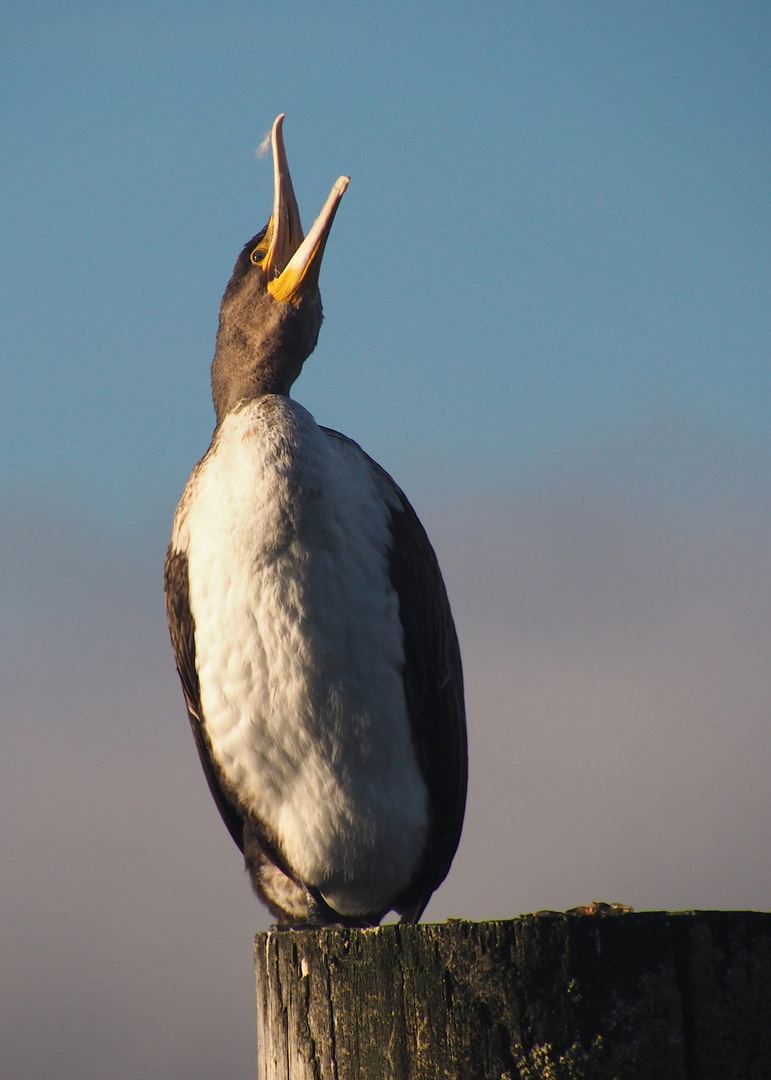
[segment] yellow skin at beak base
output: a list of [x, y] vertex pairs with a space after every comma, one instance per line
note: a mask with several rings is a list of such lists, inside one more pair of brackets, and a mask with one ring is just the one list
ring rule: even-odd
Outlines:
[[277, 277], [268, 280], [267, 289], [274, 301], [282, 303], [298, 303], [305, 296], [315, 298], [318, 294], [318, 282], [322, 257], [327, 237], [323, 237], [316, 246], [306, 264], [301, 269], [289, 266]]
[[304, 295], [313, 296], [317, 294], [321, 261], [326, 240], [326, 235], [319, 241], [305, 265], [300, 269], [289, 266], [278, 276], [271, 278], [271, 241], [273, 233], [273, 216], [271, 216], [260, 244], [252, 253], [252, 259], [265, 248], [264, 257], [257, 263], [265, 273], [268, 280], [266, 286], [268, 292], [277, 303], [298, 303]]

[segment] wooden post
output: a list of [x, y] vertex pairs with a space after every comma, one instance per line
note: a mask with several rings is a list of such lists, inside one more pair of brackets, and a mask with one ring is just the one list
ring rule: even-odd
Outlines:
[[769, 1080], [771, 1076], [771, 914], [751, 912], [652, 912], [615, 915], [537, 914], [499, 922], [384, 927], [370, 930], [331, 929], [258, 933], [255, 944], [258, 1006], [259, 1080], [665, 1080]]

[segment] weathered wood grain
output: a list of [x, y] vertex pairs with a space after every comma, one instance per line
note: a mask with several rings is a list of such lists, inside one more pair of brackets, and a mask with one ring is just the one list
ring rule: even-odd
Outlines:
[[542, 914], [498, 922], [384, 927], [370, 930], [330, 929], [262, 933], [255, 937], [260, 1080], [679, 1080], [769, 1080], [771, 1076], [771, 914], [751, 912], [651, 913], [612, 915]]

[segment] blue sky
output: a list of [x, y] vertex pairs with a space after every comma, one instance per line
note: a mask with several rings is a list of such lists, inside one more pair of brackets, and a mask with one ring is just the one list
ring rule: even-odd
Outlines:
[[333, 228], [321, 275], [326, 324], [294, 392], [321, 422], [353, 436], [397, 478], [426, 520], [445, 572], [464, 649], [472, 756], [467, 830], [452, 873], [427, 914], [481, 919], [605, 898], [643, 907], [769, 907], [771, 891], [768, 605], [771, 600], [770, 305], [771, 12], [762, 3], [512, 3], [391, 5], [200, 3], [31, 3], [0, 14], [0, 380], [5, 406], [0, 463], [3, 727], [7, 734], [0, 787], [3, 822], [2, 938], [14, 993], [4, 1015], [5, 1076], [196, 1078], [251, 1069], [255, 1055], [249, 936], [269, 921], [249, 894], [236, 854], [210, 803], [187, 729], [163, 621], [160, 574], [172, 513], [191, 467], [207, 447], [213, 424], [208, 382], [220, 298], [239, 250], [271, 213], [271, 168], [254, 151], [279, 111], [304, 224], [310, 225], [338, 174], [352, 176]]
[[563, 460], [665, 423], [684, 425], [697, 443], [701, 431], [767, 456], [769, 319], [769, 220], [768, 13], [761, 5], [573, 4], [391, 5], [373, 11], [335, 4], [293, 6], [203, 5], [33, 5], [3, 17], [3, 350], [8, 411], [3, 472], [14, 487], [48, 488], [134, 527], [148, 506], [173, 500], [211, 430], [207, 383], [219, 299], [240, 246], [263, 224], [270, 210], [270, 165], [252, 153], [276, 114], [285, 110], [288, 151], [306, 221], [312, 220], [337, 174], [353, 176], [326, 257], [322, 283], [327, 319], [321, 343], [295, 392], [322, 420], [359, 438], [393, 471], [430, 490], [436, 483], [517, 487], [563, 470]]

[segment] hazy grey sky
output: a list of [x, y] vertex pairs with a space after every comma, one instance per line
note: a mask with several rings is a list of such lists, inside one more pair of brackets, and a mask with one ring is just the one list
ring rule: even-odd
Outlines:
[[411, 495], [438, 549], [456, 615], [466, 670], [471, 756], [467, 825], [453, 871], [426, 916], [500, 918], [604, 898], [643, 908], [768, 907], [771, 902], [771, 682], [768, 635], [771, 571], [769, 312], [769, 11], [762, 4], [549, 3], [383, 6], [219, 4], [30, 4], [0, 16], [0, 91], [4, 151], [0, 165], [0, 350], [5, 411], [0, 478], [1, 859], [0, 1073], [11, 1080], [199, 1080], [252, 1073], [255, 1059], [251, 935], [268, 924], [209, 796], [190, 737], [165, 629], [161, 569], [175, 502], [213, 427], [207, 380], [220, 297], [239, 249], [271, 212], [270, 166], [252, 153], [279, 110], [306, 225], [341, 172], [353, 176], [332, 231], [321, 275], [327, 323], [294, 393], [321, 421], [357, 438]]

